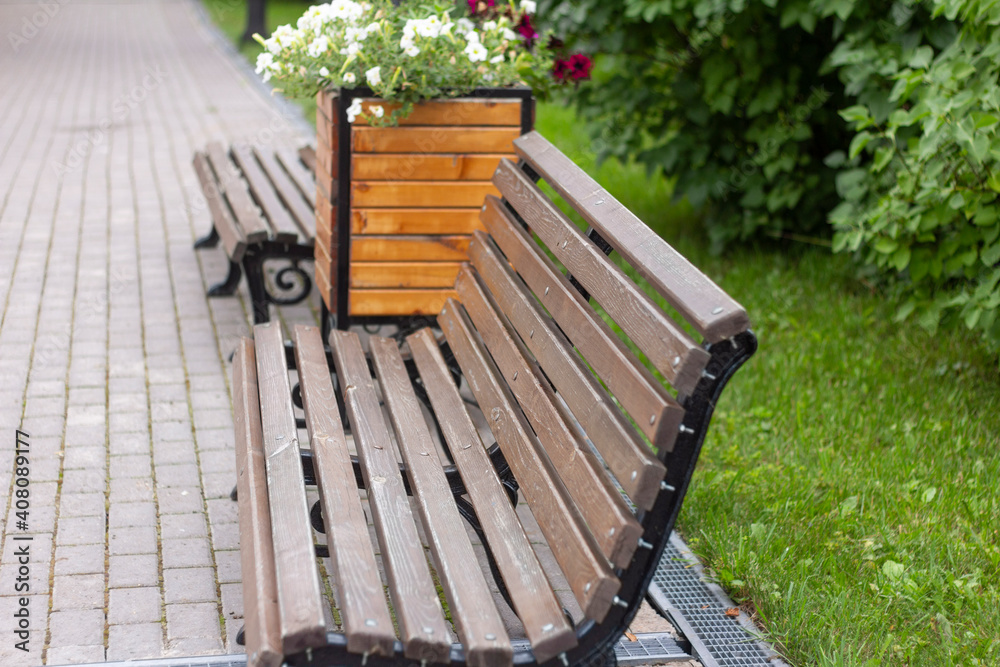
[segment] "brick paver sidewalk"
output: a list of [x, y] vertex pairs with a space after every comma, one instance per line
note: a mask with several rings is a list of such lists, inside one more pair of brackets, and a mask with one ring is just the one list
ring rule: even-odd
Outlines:
[[[208, 230], [208, 215], [189, 162], [194, 149], [211, 138], [297, 145], [305, 140], [294, 117], [285, 114], [237, 64], [192, 1], [130, 3], [44, 0], [0, 5], [0, 393], [0, 500], [3, 542], [0, 576], [0, 666], [34, 665], [232, 652], [241, 609], [235, 504], [226, 498], [235, 479], [227, 362], [234, 336], [248, 329], [244, 299], [205, 300], [205, 287], [226, 274], [222, 251], [193, 252], [192, 239]], [[29, 435], [30, 507], [25, 526], [20, 524], [13, 467], [17, 427]], [[21, 597], [28, 597], [28, 653], [16, 648]], [[299, 323], [314, 316], [308, 306], [285, 313]], [[27, 569], [17, 561], [27, 545]]]

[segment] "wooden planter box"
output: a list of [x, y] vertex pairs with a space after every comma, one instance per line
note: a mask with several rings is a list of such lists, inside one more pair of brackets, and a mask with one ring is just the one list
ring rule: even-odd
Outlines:
[[362, 88], [319, 92], [317, 118], [316, 284], [339, 329], [356, 323], [398, 319], [405, 316], [437, 314], [449, 296], [454, 296], [453, 284], [474, 230], [482, 228], [478, 214], [485, 194], [499, 194], [489, 180], [501, 159], [516, 160], [511, 141], [533, 127], [533, 102], [528, 89], [488, 89], [475, 91], [467, 97], [422, 103], [396, 127], [370, 127], [361, 116], [352, 125], [346, 122], [346, 109], [357, 96], [366, 110], [375, 103], [391, 109]]

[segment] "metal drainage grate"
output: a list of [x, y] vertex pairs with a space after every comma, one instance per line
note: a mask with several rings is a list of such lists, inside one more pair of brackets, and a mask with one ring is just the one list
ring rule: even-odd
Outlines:
[[700, 564], [690, 553], [682, 541], [674, 534], [664, 553], [649, 590], [649, 596], [656, 607], [669, 616], [677, 629], [691, 643], [693, 653], [707, 667], [766, 667], [787, 666], [772, 649], [756, 638], [756, 630], [744, 612], [736, 619], [725, 616], [725, 610], [736, 606], [718, 586], [704, 581]]

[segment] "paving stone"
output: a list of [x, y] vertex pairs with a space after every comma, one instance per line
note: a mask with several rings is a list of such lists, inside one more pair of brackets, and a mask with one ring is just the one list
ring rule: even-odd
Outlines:
[[108, 615], [107, 620], [110, 625], [151, 623], [159, 624], [162, 615], [160, 590], [156, 587], [137, 587], [135, 588], [112, 588], [108, 594]]
[[163, 573], [165, 600], [168, 605], [180, 603], [190, 603], [216, 601], [218, 597], [214, 572], [212, 568], [204, 567], [198, 568], [164, 569]]
[[52, 610], [56, 611], [76, 609], [104, 609], [105, 578], [102, 572], [101, 574], [57, 576], [54, 579], [52, 594]]
[[240, 552], [237, 550], [220, 550], [215, 552], [214, 556], [216, 564], [216, 575], [217, 581], [221, 584], [242, 582]]
[[184, 514], [203, 511], [204, 507], [200, 484], [189, 487], [157, 487], [157, 496], [159, 503], [159, 510], [161, 515], [172, 514]]
[[162, 548], [162, 564], [164, 568], [181, 568], [204, 567], [212, 566], [212, 557], [209, 542], [207, 536], [197, 538], [163, 540], [161, 544]]
[[157, 535], [155, 527], [149, 526], [135, 526], [128, 527], [111, 528], [108, 532], [108, 554], [115, 555], [139, 554], [148, 553], [157, 553]]
[[110, 458], [109, 473], [112, 479], [133, 477], [146, 478], [150, 477], [151, 473], [151, 463], [149, 454], [134, 454], [136, 455], [114, 456]]
[[140, 478], [120, 478], [110, 480], [110, 490], [109, 499], [112, 505], [119, 503], [124, 503], [152, 501], [154, 497], [152, 480]]
[[161, 519], [161, 536], [162, 540], [207, 537], [207, 528], [204, 512], [197, 513], [164, 515]]
[[156, 480], [158, 487], [186, 487], [197, 486], [199, 482], [199, 470], [196, 464], [179, 464], [177, 465], [171, 465], [157, 466], [155, 470]]
[[65, 470], [77, 470], [81, 469], [95, 471], [104, 469], [106, 461], [107, 452], [106, 448], [102, 445], [68, 447], [65, 451], [63, 457]]
[[105, 573], [105, 545], [100, 544], [65, 546], [57, 546], [55, 553], [54, 571], [56, 578], [63, 575]]
[[69, 545], [104, 544], [106, 529], [105, 517], [97, 516], [88, 516], [86, 517], [61, 517], [59, 521], [56, 536], [56, 545]]
[[113, 625], [109, 626], [107, 657], [107, 661], [118, 661], [152, 659], [159, 658], [164, 654], [163, 641], [163, 628], [159, 620], [154, 623], [148, 623], [125, 625]]
[[151, 502], [140, 502], [138, 503], [116, 503], [111, 506], [108, 516], [108, 523], [110, 527], [115, 528], [135, 526], [150, 526], [155, 524], [157, 516], [156, 505]]
[[167, 630], [168, 641], [183, 638], [199, 638], [216, 639], [221, 642], [221, 631], [218, 605], [214, 602], [208, 603], [194, 603], [166, 604]]
[[158, 586], [160, 578], [159, 559], [157, 554], [139, 554], [135, 555], [109, 556], [109, 563], [108, 586], [114, 588], [119, 588], [141, 586]]
[[50, 646], [70, 646], [103, 645], [104, 637], [105, 614], [103, 609], [91, 609], [89, 610], [77, 610], [57, 611], [50, 614], [49, 619]]
[[150, 439], [148, 433], [111, 433], [109, 436], [109, 453], [113, 456], [148, 454], [150, 451]]
[[[103, 643], [98, 645], [82, 646], [49, 646], [46, 652], [46, 663], [50, 665], [65, 665], [99, 663], [105, 662], [105, 649]], [[113, 658], [108, 656], [109, 660]]]
[[69, 493], [64, 489], [60, 497], [60, 518], [83, 516], [102, 516], [106, 513], [105, 504], [105, 497], [103, 489], [99, 492], [77, 493]]

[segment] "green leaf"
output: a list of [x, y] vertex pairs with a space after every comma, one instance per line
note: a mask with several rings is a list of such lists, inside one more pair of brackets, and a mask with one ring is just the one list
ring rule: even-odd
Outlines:
[[900, 246], [893, 254], [890, 263], [895, 267], [898, 272], [902, 272], [908, 265], [911, 257], [911, 250], [909, 246]]
[[873, 167], [873, 171], [876, 173], [881, 172], [893, 157], [895, 150], [893, 145], [887, 145], [876, 150]]
[[874, 137], [867, 131], [862, 131], [853, 138], [850, 144], [848, 154], [849, 159], [854, 159], [867, 145]]
[[886, 237], [878, 237], [873, 244], [873, 248], [880, 254], [888, 255], [894, 253], [899, 248], [899, 244], [896, 240]]
[[907, 63], [908, 66], [912, 68], [926, 68], [930, 63], [934, 55], [933, 48], [929, 46], [925, 45], [917, 48]]

